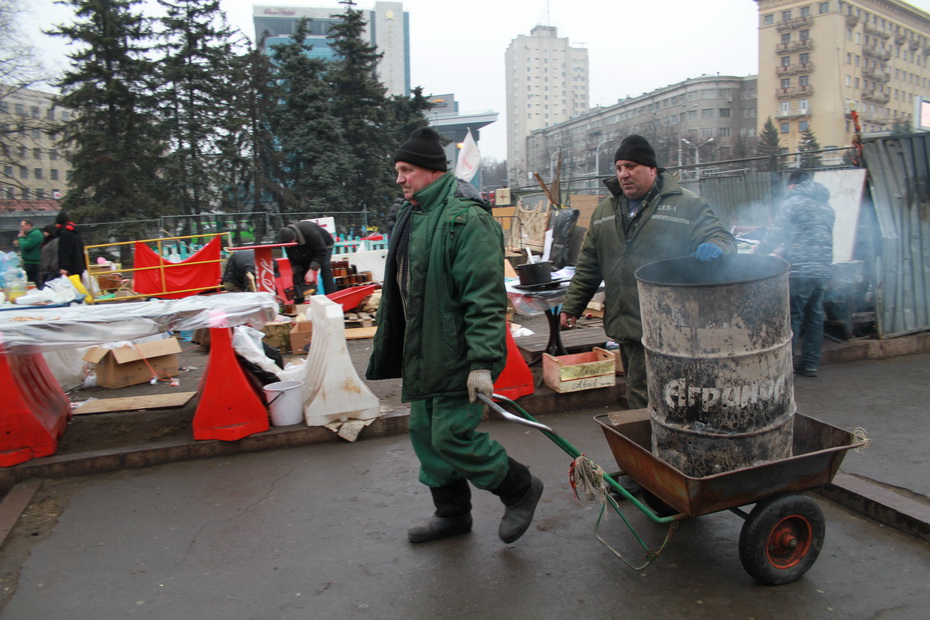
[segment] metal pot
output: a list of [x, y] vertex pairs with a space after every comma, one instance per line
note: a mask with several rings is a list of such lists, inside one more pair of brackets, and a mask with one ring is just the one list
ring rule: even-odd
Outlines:
[[531, 285], [551, 282], [552, 263], [548, 261], [522, 264], [516, 267], [521, 285]]

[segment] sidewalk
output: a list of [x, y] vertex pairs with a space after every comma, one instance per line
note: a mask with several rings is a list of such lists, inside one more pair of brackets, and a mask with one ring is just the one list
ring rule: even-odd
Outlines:
[[[930, 541], [930, 482], [927, 478], [927, 435], [918, 431], [927, 427], [927, 404], [930, 394], [930, 334], [924, 333], [888, 341], [860, 340], [841, 343], [825, 342], [823, 362], [818, 378], [795, 377], [795, 396], [801, 412], [847, 430], [863, 427], [873, 441], [864, 454], [848, 453], [834, 482], [819, 493], [873, 519], [920, 538]], [[193, 440], [190, 428], [196, 406], [192, 400], [184, 408], [75, 416], [61, 440], [57, 454], [0, 470], [0, 494], [8, 494], [0, 508], [0, 541], [15, 519], [17, 505], [25, 507], [37, 487], [35, 479], [71, 477], [182, 461], [344, 441], [327, 428], [299, 425], [280, 427], [233, 442]], [[560, 395], [540, 385], [534, 394], [520, 399], [519, 404], [534, 417], [557, 413], [589, 417], [622, 408], [622, 377], [617, 386]], [[361, 432], [358, 441], [407, 433], [407, 407], [399, 401], [399, 382], [373, 382], [372, 387], [382, 403], [382, 416]], [[371, 341], [349, 341], [354, 363], [363, 376]], [[190, 352], [182, 364], [204, 364], [206, 356]]]

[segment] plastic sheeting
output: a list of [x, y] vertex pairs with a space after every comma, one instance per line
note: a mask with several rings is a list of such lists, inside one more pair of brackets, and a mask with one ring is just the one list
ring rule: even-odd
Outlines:
[[247, 325], [259, 329], [276, 318], [279, 305], [271, 293], [225, 293], [206, 296], [194, 296], [181, 299], [57, 308], [24, 308], [0, 313], [0, 342], [10, 353], [17, 353], [17, 348], [37, 348], [44, 352], [125, 340], [133, 340], [167, 331], [178, 331], [212, 327]]

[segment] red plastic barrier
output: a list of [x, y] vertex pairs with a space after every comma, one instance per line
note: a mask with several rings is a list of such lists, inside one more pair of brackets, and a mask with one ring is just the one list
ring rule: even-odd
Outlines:
[[268, 430], [270, 426], [268, 413], [263, 402], [255, 392], [236, 359], [232, 345], [230, 328], [211, 328], [211, 346], [207, 368], [199, 388], [200, 396], [193, 422], [193, 435], [196, 440], [212, 439], [234, 441], [250, 435]]
[[380, 288], [380, 285], [375, 284], [373, 285], [366, 285], [356, 286], [340, 290], [326, 295], [331, 300], [342, 305], [344, 312], [348, 312], [356, 308], [364, 298], [372, 294], [376, 289]]
[[522, 396], [532, 394], [535, 389], [532, 372], [520, 353], [511, 334], [509, 320], [506, 327], [507, 353], [507, 363], [494, 385], [494, 392], [510, 399], [515, 400]]
[[9, 354], [4, 345], [0, 344], [0, 406], [0, 466], [9, 467], [35, 458], [52, 455], [57, 451], [58, 439], [64, 431], [71, 414], [70, 402], [39, 352]]

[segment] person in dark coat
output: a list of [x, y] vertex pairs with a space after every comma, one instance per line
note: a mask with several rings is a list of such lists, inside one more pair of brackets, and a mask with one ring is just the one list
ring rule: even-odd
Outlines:
[[40, 269], [39, 282], [36, 283], [38, 288], [41, 288], [44, 283], [59, 277], [58, 249], [59, 243], [58, 230], [55, 224], [48, 224], [43, 229], [42, 233], [44, 237], [40, 251]]
[[[285, 252], [292, 268], [294, 288], [294, 303], [299, 304], [305, 303], [303, 291], [306, 273], [310, 270], [317, 271], [318, 293], [335, 293], [335, 285], [330, 264], [334, 245], [333, 237], [322, 227], [314, 222], [303, 220], [280, 229], [278, 236], [279, 243], [297, 242], [297, 245], [285, 247]], [[324, 290], [319, 291], [321, 283]]]
[[61, 211], [56, 218], [56, 225], [59, 240], [58, 265], [60, 275], [68, 276], [75, 275], [80, 276], [86, 269], [84, 245], [81, 235], [75, 223], [71, 221], [66, 211]]

